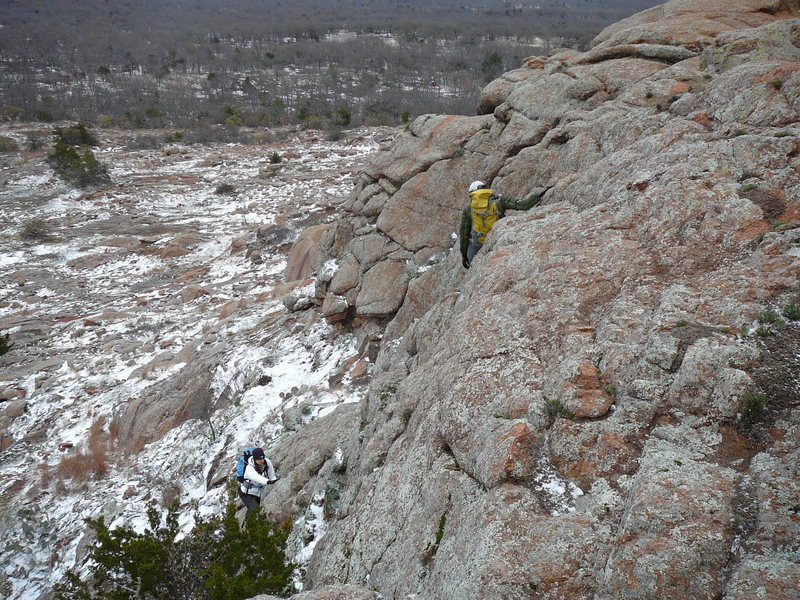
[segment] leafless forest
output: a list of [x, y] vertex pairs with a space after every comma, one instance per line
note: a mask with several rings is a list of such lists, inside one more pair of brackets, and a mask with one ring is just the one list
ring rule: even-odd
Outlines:
[[518, 66], [523, 58], [564, 46], [583, 48], [602, 27], [658, 3], [654, 0], [542, 0], [536, 4], [495, 0], [304, 0], [39, 0], [5, 0], [0, 25], [0, 119], [53, 121], [72, 119], [106, 126], [195, 129], [215, 125], [269, 126], [296, 123], [312, 127], [337, 128], [360, 124], [396, 124], [427, 112], [472, 114], [480, 88], [500, 73]]

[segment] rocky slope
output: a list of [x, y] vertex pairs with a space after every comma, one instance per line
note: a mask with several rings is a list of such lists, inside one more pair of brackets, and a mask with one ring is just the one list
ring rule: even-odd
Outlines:
[[[326, 530], [308, 565], [306, 598], [370, 597], [370, 589], [386, 598], [705, 599], [797, 598], [800, 587], [800, 361], [798, 357], [800, 288], [800, 4], [795, 0], [674, 0], [605, 29], [588, 52], [562, 51], [508, 73], [485, 87], [475, 117], [421, 116], [362, 172], [341, 220], [306, 234], [320, 241], [323, 252], [294, 251], [316, 269], [316, 300], [327, 319], [360, 326], [363, 356], [374, 352], [374, 376], [367, 399], [313, 423], [277, 446], [273, 454], [289, 475], [267, 499], [267, 510], [283, 518], [306, 508], [310, 494], [325, 491]], [[469, 180], [481, 178], [503, 193], [522, 197], [538, 186], [553, 185], [540, 208], [508, 216], [497, 226], [468, 272], [462, 268], [454, 236]]]
[[[387, 127], [351, 131], [340, 141], [325, 141], [318, 132], [297, 132], [262, 140], [264, 144], [191, 144], [162, 141], [166, 132], [99, 131], [100, 145], [94, 152], [110, 169], [112, 185], [83, 192], [60, 183], [44, 160], [49, 148], [27, 149], [30, 136], [48, 140], [51, 126], [8, 122], [0, 126], [0, 215], [8, 227], [0, 242], [0, 335], [8, 334], [14, 347], [0, 358], [0, 598], [44, 598], [67, 567], [81, 566], [88, 541], [83, 517], [103, 515], [109, 523], [139, 526], [149, 501], [162, 504], [178, 498], [183, 504], [182, 525], [191, 528], [194, 514], [218, 513], [227, 496], [223, 483], [243, 446], [268, 443], [342, 403], [357, 403], [362, 392], [354, 382], [366, 367], [357, 361], [357, 338], [347, 329], [326, 324], [315, 312], [288, 313], [281, 299], [288, 294], [301, 307], [308, 281], [283, 282], [285, 269], [302, 274], [303, 265], [286, 265], [292, 241], [302, 229], [334, 220], [365, 157], [387, 142], [395, 132]], [[41, 235], [19, 237], [33, 220]], [[283, 157], [280, 163], [269, 162], [273, 152]]]

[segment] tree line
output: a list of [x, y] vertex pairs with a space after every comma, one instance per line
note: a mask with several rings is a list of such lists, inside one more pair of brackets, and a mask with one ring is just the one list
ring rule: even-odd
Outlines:
[[398, 123], [425, 112], [472, 114], [481, 87], [505, 70], [516, 68], [524, 57], [547, 52], [554, 47], [584, 45], [606, 22], [654, 2], [645, 0], [622, 0], [606, 3], [587, 0], [551, 1], [525, 6], [500, 0], [454, 0], [391, 2], [387, 0], [310, 0], [301, 4], [287, 0], [232, 0], [222, 3], [194, 0], [157, 1], [99, 0], [26, 2], [10, 0], [0, 38], [0, 87], [4, 100], [0, 117], [47, 120], [71, 119], [127, 127], [193, 127], [216, 124], [257, 126], [297, 122], [334, 125]]

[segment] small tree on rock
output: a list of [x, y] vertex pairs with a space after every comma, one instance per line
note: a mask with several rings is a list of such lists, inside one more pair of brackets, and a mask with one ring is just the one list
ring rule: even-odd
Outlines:
[[85, 521], [96, 536], [90, 554], [91, 578], [83, 582], [74, 570], [67, 571], [64, 582], [55, 586], [55, 600], [240, 600], [262, 594], [287, 594], [295, 565], [286, 560], [285, 549], [290, 526], [278, 528], [267, 519], [261, 511], [256, 511], [248, 517], [245, 532], [240, 531], [233, 504], [229, 503], [224, 515], [202, 521], [187, 535], [178, 542], [178, 505], [174, 502], [164, 514], [152, 505], [147, 511], [149, 527], [141, 534], [128, 527], [110, 529], [102, 517]]
[[[58, 127], [54, 129], [54, 148], [52, 153], [48, 155], [47, 159], [59, 177], [68, 183], [84, 188], [97, 185], [105, 185], [110, 183], [110, 177], [106, 166], [99, 162], [87, 146], [98, 144], [96, 138], [80, 123], [65, 129]], [[79, 151], [75, 146], [84, 147]]]

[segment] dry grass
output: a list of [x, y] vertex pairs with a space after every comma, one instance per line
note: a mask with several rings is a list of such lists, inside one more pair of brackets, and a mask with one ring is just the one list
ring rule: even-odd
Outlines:
[[85, 447], [81, 447], [77, 450], [73, 450], [66, 456], [62, 458], [57, 468], [56, 474], [59, 481], [64, 485], [66, 479], [75, 483], [84, 483], [91, 480], [100, 480], [108, 471], [110, 466], [109, 461], [108, 450], [110, 443], [110, 438], [108, 433], [104, 431], [106, 417], [101, 417], [92, 424]]

